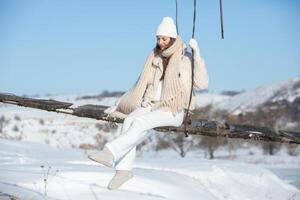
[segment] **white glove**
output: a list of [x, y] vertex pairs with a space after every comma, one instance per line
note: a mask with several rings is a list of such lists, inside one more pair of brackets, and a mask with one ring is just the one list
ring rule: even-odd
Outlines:
[[110, 114], [116, 111], [117, 106], [116, 105], [112, 105], [114, 106], [109, 107], [103, 111], [105, 112], [103, 113]]
[[151, 102], [143, 101], [142, 100], [141, 106], [146, 108], [153, 105], [152, 104]]
[[201, 57], [200, 55], [200, 51], [197, 41], [193, 38], [191, 38], [189, 42], [189, 46], [192, 47], [190, 48], [194, 50], [194, 58], [196, 62], [200, 61]]

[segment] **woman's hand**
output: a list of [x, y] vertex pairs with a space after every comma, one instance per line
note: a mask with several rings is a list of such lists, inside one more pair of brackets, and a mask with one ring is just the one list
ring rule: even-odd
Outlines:
[[199, 51], [199, 49], [197, 41], [193, 38], [191, 38], [189, 42], [189, 46], [195, 51]]
[[193, 38], [191, 38], [189, 42], [189, 46], [192, 47], [190, 48], [194, 50], [194, 58], [196, 62], [200, 61], [201, 57], [200, 55], [200, 51], [197, 41]]
[[112, 105], [114, 106], [111, 106], [104, 110], [104, 113], [108, 114], [108, 115], [116, 111], [117, 106], [116, 105]]
[[[114, 106], [111, 106], [104, 110], [104, 113], [108, 114], [108, 117], [113, 117], [114, 114], [111, 113], [114, 113], [116, 110], [117, 106], [116, 105], [112, 105]], [[118, 124], [115, 122], [113, 122], [109, 121], [108, 123], [110, 128], [116, 129], [117, 127], [118, 129]]]
[[146, 108], [153, 105], [151, 102], [147, 101], [142, 101], [141, 106]]

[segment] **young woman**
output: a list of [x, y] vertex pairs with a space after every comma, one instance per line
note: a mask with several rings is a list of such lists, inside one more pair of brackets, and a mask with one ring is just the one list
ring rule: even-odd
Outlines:
[[[132, 170], [136, 152], [136, 146], [149, 136], [148, 130], [156, 127], [167, 126], [180, 126], [183, 122], [185, 111], [188, 107], [191, 87], [191, 65], [192, 59], [190, 53], [186, 51], [185, 45], [181, 39], [177, 34], [176, 27], [172, 18], [165, 16], [156, 31], [157, 44], [148, 57], [138, 80], [131, 89], [124, 94], [113, 106], [104, 111], [108, 114], [116, 112], [120, 112], [126, 115], [121, 129], [121, 133], [119, 137], [105, 144], [102, 151], [89, 155], [89, 158], [104, 165], [111, 167], [115, 167], [116, 171], [115, 175], [108, 185], [108, 189], [117, 189], [125, 182], [133, 177]], [[193, 87], [200, 89], [206, 89], [208, 86], [208, 77], [204, 61], [201, 57], [198, 45], [195, 39], [191, 39], [189, 42], [190, 47], [194, 50], [194, 80]], [[193, 93], [190, 108], [192, 111], [195, 107], [195, 96]]]

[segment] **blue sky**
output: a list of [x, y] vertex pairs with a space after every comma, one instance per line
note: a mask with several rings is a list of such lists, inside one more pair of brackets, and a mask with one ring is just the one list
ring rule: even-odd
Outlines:
[[[155, 31], [163, 16], [170, 16], [175, 18], [175, 0], [113, 0], [109, 1], [91, 0], [29, 0], [25, 1], [9, 0], [0, 0], [0, 92], [10, 92], [18, 95], [49, 94], [72, 94], [99, 93], [104, 90], [115, 91], [127, 91], [137, 79], [147, 56], [155, 44]], [[253, 0], [249, 1], [233, 0], [223, 0], [224, 23], [225, 39], [221, 40], [220, 29], [220, 21], [218, 0], [197, 0], [196, 38], [200, 46], [201, 54], [206, 61], [208, 73], [210, 78], [209, 91], [214, 92], [220, 92], [224, 90], [248, 90], [256, 88], [260, 85], [274, 83], [300, 75], [300, 2], [296, 0]], [[178, 0], [179, 8], [179, 33], [187, 44], [192, 34], [193, 0]]]

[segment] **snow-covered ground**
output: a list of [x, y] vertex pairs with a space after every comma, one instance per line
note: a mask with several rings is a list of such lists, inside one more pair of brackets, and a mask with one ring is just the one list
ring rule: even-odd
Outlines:
[[[185, 158], [181, 158], [172, 151], [148, 152], [137, 158], [134, 167], [134, 177], [115, 191], [111, 191], [105, 188], [115, 171], [87, 159], [87, 152], [82, 150], [65, 148], [57, 149], [45, 144], [20, 141], [12, 141], [0, 139], [0, 192], [24, 199], [119, 199], [229, 199], [235, 200], [248, 199], [276, 199], [281, 200], [286, 199], [300, 199], [300, 190], [280, 178], [265, 167], [269, 161], [259, 164], [251, 164], [253, 158], [246, 158], [241, 155], [241, 159], [227, 160], [221, 158], [213, 160], [204, 159], [201, 152], [192, 152]], [[299, 158], [295, 157], [290, 167], [286, 162], [284, 170], [296, 169], [299, 177], [300, 169]], [[284, 169], [272, 161], [270, 167]], [[283, 157], [282, 159], [289, 162], [292, 160]]]
[[[100, 130], [97, 124], [105, 126], [105, 122], [93, 119], [78, 117], [70, 115], [62, 114], [35, 109], [22, 107], [0, 103], [0, 117], [4, 116], [6, 122], [4, 124], [2, 130], [2, 134], [0, 134], [0, 138], [5, 138], [14, 140], [31, 141], [40, 143], [49, 144], [55, 147], [80, 147], [80, 145], [90, 145], [97, 146], [98, 144], [96, 138], [102, 142], [106, 139], [108, 139], [114, 135], [110, 132]], [[86, 104], [107, 105], [102, 102], [91, 100], [80, 101], [73, 99], [67, 100], [71, 97], [60, 97], [65, 101], [70, 102], [74, 102], [77, 106]], [[109, 101], [110, 104], [113, 100], [107, 98], [103, 101]]]

